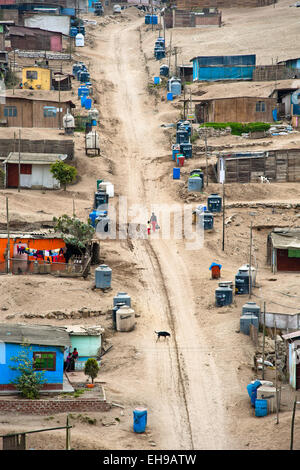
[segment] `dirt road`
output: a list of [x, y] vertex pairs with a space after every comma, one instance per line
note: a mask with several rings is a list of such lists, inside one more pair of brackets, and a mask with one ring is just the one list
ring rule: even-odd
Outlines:
[[[209, 350], [195, 317], [194, 291], [191, 282], [183, 240], [133, 240], [133, 257], [144, 266], [144, 281], [146, 286], [142, 300], [146, 321], [138, 337], [138, 348], [143, 348], [145, 359], [145, 368], [141, 386], [145, 391], [144, 400], [151, 410], [152, 419], [160, 435], [159, 448], [170, 449], [223, 449], [231, 447], [226, 431], [218, 368], [208, 354]], [[144, 60], [139, 41], [139, 28], [143, 20], [137, 19], [128, 24], [108, 27], [104, 32], [95, 34], [96, 47], [86, 53], [91, 60], [91, 74], [95, 80], [105, 80], [112, 83], [101, 98], [100, 106], [104, 125], [109, 121], [113, 122], [115, 134], [113, 149], [116, 172], [115, 181], [119, 194], [128, 198], [128, 205], [137, 204], [145, 208], [140, 222], [146, 223], [152, 204], [172, 204], [166, 189], [160, 185], [159, 172], [154, 162], [168, 147], [162, 148], [164, 136], [155, 113], [152, 98], [146, 93], [147, 77]], [[153, 331], [161, 329], [171, 331], [171, 341], [155, 342]]]

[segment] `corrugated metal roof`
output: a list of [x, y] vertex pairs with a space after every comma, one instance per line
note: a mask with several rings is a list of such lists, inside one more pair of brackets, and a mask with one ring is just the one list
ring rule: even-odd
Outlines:
[[[20, 152], [20, 159], [21, 163], [42, 164], [47, 164], [54, 163], [58, 160], [64, 160], [69, 156], [66, 154], [59, 154], [37, 153], [24, 153]], [[8, 156], [4, 163], [19, 163], [19, 152], [11, 152]]]
[[103, 327], [97, 326], [85, 326], [87, 327], [80, 325], [71, 325], [65, 327], [67, 332], [71, 335], [86, 336], [100, 336], [104, 331]]
[[270, 235], [273, 247], [279, 249], [300, 249], [300, 230], [298, 231], [293, 231], [291, 232], [288, 230], [284, 231], [275, 233], [273, 231]]
[[282, 335], [283, 339], [287, 340], [291, 339], [300, 338], [300, 330], [293, 332], [288, 334]]
[[0, 341], [10, 343], [23, 344], [23, 343], [35, 345], [56, 346], [72, 346], [68, 332], [63, 328], [56, 327], [45, 325], [10, 324], [0, 324]]
[[[35, 232], [16, 232], [10, 233], [10, 238], [13, 239], [17, 239], [22, 238], [27, 239], [58, 239], [63, 238], [63, 234], [54, 232], [33, 231]], [[7, 233], [0, 233], [0, 239], [6, 239], [7, 237]]]

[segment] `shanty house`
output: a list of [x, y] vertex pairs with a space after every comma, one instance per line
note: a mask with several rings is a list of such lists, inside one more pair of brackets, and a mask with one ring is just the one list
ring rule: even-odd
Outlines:
[[290, 228], [284, 229], [280, 228], [276, 228], [268, 235], [267, 244], [267, 260], [271, 265], [273, 273], [278, 271], [295, 272], [300, 272], [300, 228]]
[[300, 182], [300, 149], [294, 148], [292, 149], [283, 149], [264, 151], [234, 152], [220, 152], [217, 156], [216, 172], [217, 176], [218, 183], [240, 183], [259, 182], [262, 175], [272, 181], [283, 182]]
[[22, 83], [23, 89], [51, 90], [52, 73], [50, 69], [43, 67], [34, 66], [32, 67], [23, 67], [22, 72]]
[[17, 356], [25, 350], [29, 353], [29, 358], [32, 362], [32, 368], [36, 371], [44, 371], [44, 375], [46, 382], [43, 386], [43, 390], [63, 390], [64, 362], [64, 348], [70, 346], [70, 339], [68, 334], [63, 328], [39, 325], [29, 325], [19, 324], [11, 325], [2, 323], [0, 326], [0, 391], [15, 391], [15, 386], [10, 382], [17, 378], [20, 373], [18, 370], [11, 370], [11, 367], [15, 367], [18, 365], [12, 358]]
[[256, 97], [247, 97], [249, 96], [239, 97], [207, 98], [204, 95], [195, 106], [195, 113], [198, 123], [213, 122], [239, 122], [243, 123], [252, 122], [273, 122], [273, 112], [277, 105], [276, 98]]
[[295, 390], [300, 390], [300, 330], [290, 333], [282, 335], [283, 339], [287, 342], [287, 367], [289, 378], [289, 383], [291, 387]]
[[102, 336], [104, 329], [99, 326], [90, 326], [72, 325], [65, 328], [70, 336], [71, 346], [71, 351], [75, 348], [77, 348], [78, 354], [78, 359], [75, 364], [75, 370], [83, 370], [87, 359], [92, 358], [99, 359], [101, 351], [102, 341]]
[[62, 124], [62, 117], [75, 106], [71, 100], [64, 100], [62, 97], [60, 102], [56, 99], [47, 98], [47, 92], [41, 93], [38, 95], [29, 96], [27, 90], [17, 90], [14, 94], [6, 92], [6, 94], [0, 102], [0, 120], [2, 124], [11, 127], [20, 127], [55, 128], [59, 128]]
[[[72, 252], [72, 247], [68, 247], [63, 239], [61, 234], [38, 231], [28, 233], [24, 232], [10, 233], [9, 240], [6, 232], [0, 234], [0, 272], [6, 272], [7, 268], [9, 272], [16, 273], [34, 273], [38, 274], [42, 272], [35, 263], [36, 262], [42, 266], [46, 263], [49, 268], [49, 273], [53, 271], [60, 271], [65, 269], [65, 264], [69, 256], [68, 249]], [[7, 267], [6, 260], [7, 248], [9, 252], [9, 262]], [[48, 274], [47, 270], [42, 273]]]
[[252, 80], [253, 72], [255, 68], [256, 60], [256, 55], [219, 56], [200, 56], [194, 57], [191, 61], [193, 64], [193, 81], [207, 81], [230, 80]]
[[9, 29], [9, 38], [12, 51], [17, 49], [21, 50], [38, 51], [49, 51], [62, 52], [62, 33], [55, 31], [50, 31], [46, 29], [22, 26], [11, 26]]
[[60, 182], [54, 178], [50, 170], [51, 164], [52, 164], [59, 160], [63, 161], [67, 159], [68, 155], [39, 153], [23, 153], [11, 152], [3, 163], [5, 171], [5, 186], [9, 188], [14, 188], [19, 187], [19, 183], [21, 188], [40, 189], [44, 188], [47, 189], [60, 189]]

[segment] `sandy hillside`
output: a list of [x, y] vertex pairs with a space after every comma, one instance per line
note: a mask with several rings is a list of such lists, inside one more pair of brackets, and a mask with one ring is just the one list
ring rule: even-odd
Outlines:
[[[106, 338], [114, 347], [104, 359], [98, 380], [104, 382], [108, 400], [122, 404], [125, 408], [113, 408], [109, 413], [89, 413], [87, 418], [96, 418], [96, 424], [89, 424], [86, 416], [73, 415], [72, 446], [77, 449], [274, 449], [288, 449], [290, 434], [290, 401], [286, 397], [280, 415], [280, 423], [275, 425], [274, 414], [260, 420], [253, 416], [245, 386], [256, 377], [252, 368], [255, 349], [249, 337], [239, 333], [239, 321], [242, 305], [248, 300], [248, 296], [236, 297], [232, 305], [221, 309], [215, 308], [214, 299], [217, 282], [210, 279], [209, 267], [212, 261], [222, 263], [222, 280], [233, 280], [239, 266], [248, 262], [250, 219], [253, 223], [253, 258], [258, 271], [258, 284], [253, 293], [253, 300], [262, 305], [265, 300], [271, 311], [284, 305], [285, 312], [295, 312], [297, 305], [284, 294], [298, 291], [300, 284], [298, 275], [278, 274], [274, 277], [266, 263], [266, 236], [273, 225], [298, 225], [299, 207], [283, 209], [270, 207], [256, 208], [255, 203], [264, 201], [265, 205], [283, 201], [300, 204], [300, 192], [297, 184], [226, 185], [227, 202], [247, 202], [246, 207], [227, 208], [226, 217], [231, 219], [226, 230], [225, 248], [222, 252], [222, 216], [215, 217], [215, 231], [205, 234], [203, 246], [189, 246], [186, 239], [154, 235], [145, 240], [110, 240], [101, 242], [101, 257], [113, 270], [112, 292], [103, 293], [92, 290], [93, 274], [85, 281], [32, 276], [1, 276], [0, 283], [4, 294], [0, 304], [0, 321], [13, 323], [17, 320], [50, 324], [48, 319], [28, 319], [22, 314], [96, 306], [104, 312], [95, 322], [106, 327]], [[221, 191], [219, 185], [211, 180], [201, 195], [186, 202], [186, 179], [189, 168], [205, 164], [200, 153], [188, 163], [179, 182], [173, 181], [169, 133], [161, 125], [166, 122], [174, 122], [181, 116], [179, 102], [165, 103], [149, 93], [147, 85], [151, 75], [147, 67], [157, 73], [157, 63], [152, 59], [155, 34], [145, 27], [143, 17], [132, 7], [119, 19], [106, 17], [98, 19], [99, 27], [90, 29], [90, 44], [81, 51], [81, 57], [87, 61], [97, 94], [97, 106], [100, 112], [101, 157], [89, 158], [85, 156], [82, 136], [75, 135], [77, 166], [80, 171], [80, 181], [65, 191], [42, 192], [36, 191], [2, 191], [1, 221], [4, 217], [4, 196], [8, 194], [14, 217], [24, 210], [23, 217], [35, 220], [66, 212], [71, 213], [74, 193], [79, 217], [86, 218], [91, 205], [97, 177], [102, 175], [114, 184], [116, 195], [111, 204], [118, 209], [118, 195], [126, 196], [129, 207], [137, 212], [136, 219], [145, 225], [154, 206], [161, 221], [163, 208], [175, 203], [179, 212], [188, 204], [192, 207], [206, 200], [208, 194]], [[273, 7], [223, 12], [225, 26], [217, 30], [173, 30], [172, 37], [180, 43], [185, 61], [194, 54], [256, 52], [261, 62], [278, 54], [271, 42], [284, 17], [291, 28], [289, 34], [296, 34], [296, 9], [289, 8], [286, 0]], [[116, 291], [126, 291], [131, 295], [137, 316], [136, 328], [130, 334], [112, 331], [109, 311]], [[48, 417], [31, 417], [29, 427], [27, 416], [0, 415], [0, 432], [6, 432], [48, 426], [49, 422], [64, 423], [66, 416], [62, 414]], [[132, 433], [132, 409], [142, 405], [148, 408], [147, 433], [139, 435]], [[52, 434], [50, 443], [44, 435], [31, 437], [30, 445], [35, 448], [63, 448], [64, 436], [59, 431]], [[296, 53], [296, 41], [289, 47], [283, 34], [279, 54]], [[155, 330], [166, 330], [172, 332], [169, 340], [156, 341]], [[82, 381], [83, 377], [75, 373], [69, 376], [73, 383]], [[261, 25], [268, 17], [263, 42]], [[295, 433], [299, 436], [300, 428], [297, 422]], [[108, 426], [102, 424], [108, 420], [115, 423]], [[294, 448], [300, 448], [297, 439]], [[279, 291], [274, 295], [275, 285]]]

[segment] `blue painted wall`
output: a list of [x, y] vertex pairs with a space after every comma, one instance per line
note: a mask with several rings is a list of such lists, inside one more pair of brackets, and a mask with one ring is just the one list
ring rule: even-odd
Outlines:
[[290, 59], [292, 60], [287, 60], [286, 62], [286, 66], [289, 67], [293, 68], [294, 69], [300, 69], [300, 59]]
[[193, 80], [211, 81], [222, 80], [238, 80], [243, 79], [250, 80], [252, 79], [256, 61], [256, 55], [242, 55], [240, 56], [210, 56], [196, 57], [192, 59], [193, 65]]
[[[18, 355], [22, 350], [24, 348], [19, 344], [8, 343], [4, 343], [0, 342], [0, 385], [8, 384], [18, 376], [19, 371], [14, 371], [9, 368], [9, 366], [17, 366], [16, 362], [11, 361], [11, 358]], [[64, 357], [63, 348], [55, 346], [47, 346], [31, 345], [32, 351], [31, 349], [29, 356], [31, 360], [34, 352], [40, 352], [38, 351], [47, 352], [56, 352], [56, 371], [45, 371], [44, 377], [47, 379], [47, 383], [54, 384], [63, 383], [63, 371]]]
[[197, 80], [204, 81], [230, 80], [240, 80], [242, 79], [247, 80], [251, 80], [253, 76], [254, 66], [228, 66], [222, 67], [224, 66], [208, 67], [198, 66], [197, 71]]

